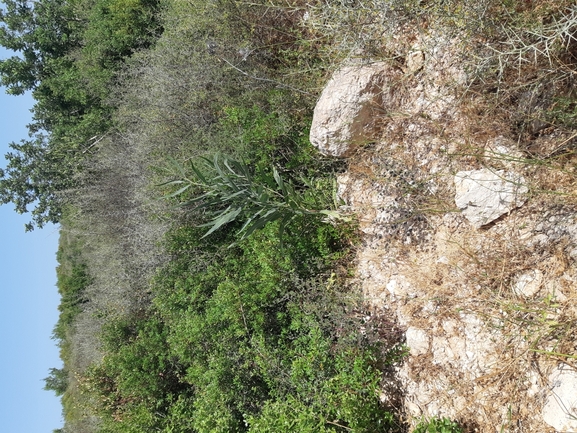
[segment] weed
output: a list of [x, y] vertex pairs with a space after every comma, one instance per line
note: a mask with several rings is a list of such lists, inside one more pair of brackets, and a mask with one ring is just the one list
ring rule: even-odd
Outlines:
[[[313, 195], [299, 192], [291, 182], [284, 180], [274, 166], [271, 174], [260, 173], [258, 182], [245, 164], [228, 158], [215, 156], [212, 161], [206, 158], [201, 159], [202, 167], [189, 162], [193, 177], [188, 176], [183, 166], [173, 160], [172, 164], [179, 173], [180, 178], [166, 183], [160, 186], [178, 186], [178, 190], [169, 194], [167, 198], [178, 197], [190, 190], [200, 192], [189, 199], [185, 199], [180, 205], [192, 208], [196, 211], [203, 211], [210, 220], [199, 227], [210, 227], [203, 237], [208, 236], [223, 226], [240, 218], [245, 221], [239, 231], [241, 241], [257, 230], [263, 228], [267, 223], [279, 221], [279, 238], [282, 243], [282, 235], [289, 224], [297, 218], [303, 217], [312, 218], [327, 218], [346, 221], [348, 219], [335, 210], [319, 209], [319, 200]], [[303, 183], [312, 190], [312, 182], [302, 178]]]
[[413, 431], [413, 433], [462, 433], [463, 431], [459, 425], [455, 422], [447, 418], [433, 418], [429, 420], [423, 420], [417, 425]]

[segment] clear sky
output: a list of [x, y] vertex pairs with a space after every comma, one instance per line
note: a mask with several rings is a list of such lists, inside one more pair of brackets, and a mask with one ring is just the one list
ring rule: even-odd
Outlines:
[[[12, 204], [0, 206], [0, 403], [0, 418], [2, 422], [2, 431], [8, 433], [49, 433], [62, 426], [60, 399], [51, 392], [43, 390], [43, 380], [48, 374], [49, 368], [61, 366], [57, 347], [50, 337], [58, 316], [59, 297], [56, 286], [56, 254], [59, 233], [57, 227], [51, 226], [28, 233], [24, 233], [24, 224], [30, 221], [29, 216], [15, 214]], [[4, 88], [0, 88], [0, 167], [6, 167], [4, 157], [10, 142], [27, 138], [26, 126], [31, 120], [32, 99], [29, 95], [16, 97], [5, 94]], [[7, 58], [6, 52], [0, 49], [0, 58]]]

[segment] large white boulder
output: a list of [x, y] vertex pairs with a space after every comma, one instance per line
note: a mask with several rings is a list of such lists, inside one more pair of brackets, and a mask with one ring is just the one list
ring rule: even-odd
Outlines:
[[390, 83], [392, 78], [399, 73], [384, 62], [380, 62], [367, 65], [357, 65], [344, 67], [335, 72], [322, 93], [315, 107], [310, 134], [310, 142], [318, 148], [320, 152], [326, 155], [340, 157], [350, 156], [360, 144], [366, 143], [373, 138], [376, 128], [376, 118], [392, 108], [394, 97]]
[[478, 170], [463, 171], [456, 173], [454, 180], [456, 189], [455, 202], [458, 208], [462, 210], [463, 215], [477, 228], [481, 227], [495, 220], [501, 216], [524, 204], [528, 190], [523, 177], [514, 173], [497, 170], [482, 169]]

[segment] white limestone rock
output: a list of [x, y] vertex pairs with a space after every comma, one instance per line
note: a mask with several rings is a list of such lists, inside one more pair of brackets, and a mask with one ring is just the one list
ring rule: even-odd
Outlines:
[[577, 432], [577, 372], [565, 365], [559, 365], [549, 377], [550, 392], [543, 408], [542, 415], [545, 422], [559, 432]]
[[424, 330], [413, 327], [409, 327], [406, 331], [406, 343], [409, 348], [411, 356], [417, 356], [425, 354], [429, 351], [429, 347], [430, 341], [429, 337]]
[[425, 63], [425, 56], [423, 52], [416, 47], [412, 47], [414, 48], [408, 53], [406, 61], [406, 71], [409, 73], [415, 73], [421, 70]]
[[456, 173], [454, 180], [456, 189], [455, 200], [456, 205], [461, 209], [463, 214], [476, 228], [480, 228], [516, 208], [524, 204], [528, 190], [523, 177], [519, 175], [501, 170], [493, 171], [486, 169], [463, 171]]
[[369, 65], [357, 65], [343, 67], [334, 74], [323, 91], [315, 107], [310, 134], [311, 143], [318, 148], [320, 152], [326, 155], [340, 157], [350, 156], [358, 146], [369, 141], [373, 138], [376, 129], [375, 118], [391, 107], [395, 98], [389, 82], [399, 73], [386, 63], [380, 62]]
[[518, 295], [526, 297], [531, 297], [537, 293], [541, 289], [543, 282], [544, 275], [540, 270], [536, 269], [524, 273], [518, 276], [515, 280], [513, 286], [513, 291]]

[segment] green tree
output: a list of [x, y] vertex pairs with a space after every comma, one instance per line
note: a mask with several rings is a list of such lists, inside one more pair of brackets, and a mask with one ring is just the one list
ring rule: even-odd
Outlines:
[[44, 389], [54, 391], [57, 396], [63, 395], [66, 390], [68, 386], [68, 372], [64, 368], [60, 369], [56, 368], [51, 368], [49, 371], [49, 376], [44, 379], [45, 383]]
[[34, 110], [34, 122], [28, 126], [31, 138], [10, 144], [12, 151], [6, 154], [7, 166], [0, 171], [0, 203], [14, 202], [17, 213], [26, 213], [32, 205], [32, 222], [25, 226], [30, 231], [35, 225], [42, 227], [45, 223], [59, 221], [62, 211], [59, 193], [72, 185], [74, 172], [78, 166], [77, 161], [81, 155], [74, 146], [70, 146], [71, 139], [62, 139], [72, 134], [52, 134], [66, 128], [59, 127], [65, 122], [67, 128], [74, 123], [74, 118], [84, 114], [82, 96], [74, 94], [81, 87], [78, 80], [72, 84], [69, 79], [73, 64], [66, 56], [80, 47], [83, 23], [74, 13], [74, 2], [62, 0], [4, 0], [4, 9], [0, 11], [0, 45], [16, 52], [14, 56], [0, 61], [0, 85], [5, 86], [9, 94], [20, 95], [29, 90], [37, 101]]
[[36, 1], [16, 0], [4, 0], [4, 10], [0, 11], [0, 45], [20, 54], [0, 61], [0, 84], [7, 87], [8, 93], [18, 95], [37, 87], [49, 72], [48, 66], [51, 61], [64, 55], [80, 45], [80, 35], [79, 28], [83, 21], [76, 17], [72, 6], [73, 2], [62, 0], [40, 0]]
[[0, 203], [5, 204], [10, 202], [14, 203], [16, 211], [21, 214], [28, 212], [30, 205], [34, 206], [32, 213], [33, 222], [26, 225], [27, 230], [33, 229], [33, 223], [40, 227], [49, 222], [58, 222], [62, 212], [58, 192], [73, 186], [75, 165], [71, 160], [74, 154], [67, 155], [62, 153], [64, 149], [51, 148], [45, 135], [39, 134], [32, 139], [10, 144], [13, 151], [6, 154], [8, 163], [5, 169], [0, 169]]
[[33, 111], [33, 122], [28, 126], [30, 139], [11, 144], [12, 151], [6, 155], [8, 166], [0, 172], [0, 203], [14, 202], [17, 212], [24, 213], [32, 207], [32, 221], [25, 226], [27, 230], [42, 226], [48, 222], [58, 222], [62, 214], [63, 202], [67, 190], [78, 187], [78, 174], [82, 172], [101, 139], [112, 126], [112, 107], [108, 100], [115, 73], [135, 50], [149, 46], [161, 30], [156, 21], [157, 0], [6, 0], [0, 14], [0, 45], [15, 52], [14, 56], [0, 61], [0, 85], [5, 86], [9, 94], [20, 95], [30, 90], [36, 102]]

